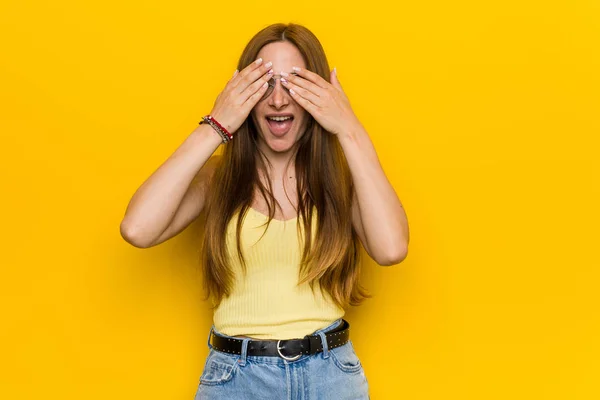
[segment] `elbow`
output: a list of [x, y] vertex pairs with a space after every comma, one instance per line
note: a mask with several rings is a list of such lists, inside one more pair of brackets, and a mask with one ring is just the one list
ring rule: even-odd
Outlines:
[[120, 225], [120, 233], [122, 238], [128, 243], [137, 248], [143, 249], [148, 248], [152, 246], [152, 244], [145, 241], [136, 233], [135, 229], [128, 224], [123, 221]]
[[382, 256], [378, 257], [375, 261], [381, 266], [390, 266], [398, 264], [402, 262], [407, 256], [408, 250], [408, 246], [401, 246], [396, 248], [395, 248], [388, 252]]

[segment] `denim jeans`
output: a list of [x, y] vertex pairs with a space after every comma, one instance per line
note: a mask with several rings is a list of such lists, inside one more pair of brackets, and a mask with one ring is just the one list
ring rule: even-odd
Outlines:
[[[336, 328], [343, 322], [341, 318], [330, 325], [312, 333], [320, 336], [324, 347], [323, 351], [312, 355], [303, 355], [292, 362], [276, 356], [247, 356], [247, 346], [251, 338], [236, 338], [243, 340], [241, 355], [215, 350], [210, 342], [210, 331], [208, 340], [209, 351], [194, 400], [260, 400], [364, 400], [369, 399], [369, 386], [362, 366], [351, 341], [329, 350], [325, 340], [325, 333]], [[215, 330], [213, 324], [211, 331], [226, 338], [233, 338]]]

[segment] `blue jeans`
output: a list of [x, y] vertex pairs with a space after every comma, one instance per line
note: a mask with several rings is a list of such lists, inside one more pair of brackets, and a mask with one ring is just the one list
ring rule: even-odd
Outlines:
[[[324, 347], [323, 351], [312, 355], [303, 355], [295, 361], [289, 361], [277, 356], [247, 356], [247, 346], [251, 338], [236, 338], [243, 340], [241, 355], [222, 352], [214, 349], [210, 342], [210, 331], [208, 341], [209, 351], [194, 400], [260, 400], [364, 400], [369, 399], [369, 386], [361, 363], [355, 352], [351, 340], [339, 347], [328, 349], [325, 339], [325, 333], [338, 327], [342, 322], [341, 318], [330, 325], [314, 332], [320, 336]], [[211, 332], [227, 338], [233, 338], [215, 330], [213, 324]]]

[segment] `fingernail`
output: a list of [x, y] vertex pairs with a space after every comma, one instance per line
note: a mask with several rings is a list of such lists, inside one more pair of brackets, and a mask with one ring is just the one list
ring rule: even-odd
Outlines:
[[273, 72], [273, 69], [270, 69], [268, 72], [269, 75], [273, 74], [274, 70]]
[[272, 62], [269, 61], [269, 62], [264, 65], [264, 67], [268, 68], [271, 67], [272, 63]]
[[286, 84], [289, 82], [284, 78], [282, 77], [280, 80], [282, 84]]
[[337, 78], [337, 71], [335, 66], [334, 68], [334, 73], [336, 76]]
[[288, 74], [286, 72], [282, 71], [280, 72], [280, 76], [284, 77], [288, 77]]
[[236, 69], [233, 75], [234, 78], [238, 73], [238, 70]]
[[293, 70], [298, 71], [300, 71], [300, 68], [299, 67], [295, 67], [294, 65]]
[[255, 62], [256, 64], [260, 64], [262, 62], [262, 58], [258, 58]]

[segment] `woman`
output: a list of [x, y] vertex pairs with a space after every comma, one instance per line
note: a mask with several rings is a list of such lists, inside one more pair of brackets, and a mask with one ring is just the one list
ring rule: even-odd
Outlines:
[[[369, 136], [353, 112], [334, 71], [330, 71], [323, 48], [312, 32], [298, 24], [274, 24], [258, 32], [245, 47], [236, 71], [217, 98], [211, 112], [163, 165], [140, 187], [131, 200], [120, 229], [124, 238], [137, 247], [152, 247], [178, 234], [203, 212], [206, 219], [201, 255], [204, 281], [214, 308], [214, 322], [208, 336], [209, 351], [195, 399], [369, 399], [367, 379], [349, 337], [349, 323], [342, 318], [347, 307], [360, 304], [368, 295], [359, 284], [359, 241], [375, 261], [381, 265], [399, 264], [406, 256], [409, 237], [407, 218], [399, 200], [381, 168]], [[212, 156], [221, 143], [226, 144], [222, 156]]]

